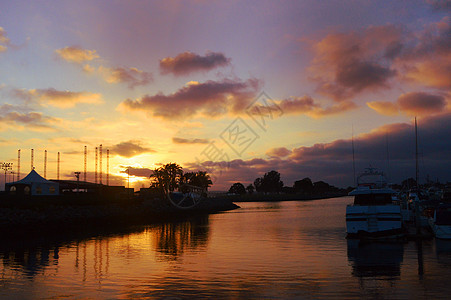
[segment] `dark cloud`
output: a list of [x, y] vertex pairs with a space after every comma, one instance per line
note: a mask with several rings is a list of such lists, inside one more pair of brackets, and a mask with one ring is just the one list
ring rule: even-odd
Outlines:
[[286, 149], [288, 148], [282, 147], [277, 147], [279, 148], [274, 148], [270, 149], [266, 152], [266, 156], [267, 155], [271, 157], [280, 157], [280, 158], [288, 156], [290, 153], [291, 155], [291, 150]]
[[134, 176], [148, 178], [153, 172], [154, 171], [148, 168], [138, 168], [126, 166], [120, 166], [125, 169], [119, 172], [132, 176]]
[[324, 107], [318, 103], [310, 96], [304, 96], [302, 97], [290, 97], [290, 98], [278, 101], [274, 104], [269, 104], [268, 106], [258, 105], [253, 105], [248, 111], [248, 113], [254, 116], [260, 116], [265, 113], [276, 112], [271, 115], [276, 115], [276, 113], [281, 112], [287, 115], [299, 115], [304, 114], [311, 117], [316, 118], [339, 114], [356, 108], [356, 105], [350, 101], [343, 101], [328, 107]]
[[397, 101], [400, 109], [408, 114], [413, 116], [428, 115], [434, 113], [438, 113], [442, 112], [446, 106], [446, 101], [443, 96], [435, 95], [430, 94], [422, 92], [414, 92], [401, 95]]
[[220, 82], [214, 81], [209, 81], [202, 83], [191, 83], [183, 87], [173, 94], [165, 95], [161, 93], [151, 96], [145, 96], [138, 100], [133, 100], [127, 99], [120, 105], [128, 109], [145, 111], [154, 116], [169, 119], [184, 119], [193, 117], [196, 115], [202, 115], [206, 117], [214, 117], [230, 113], [244, 113], [245, 109], [254, 98], [256, 93], [260, 86], [260, 82], [255, 79], [250, 79], [246, 81], [230, 80], [224, 80]]
[[200, 138], [194, 139], [189, 139], [177, 137], [173, 137], [172, 139], [173, 143], [180, 144], [208, 144], [209, 142], [209, 140], [207, 139], [198, 139]]
[[225, 66], [230, 64], [230, 58], [225, 57], [225, 55], [221, 53], [213, 52], [207, 52], [206, 56], [201, 56], [197, 54], [190, 52], [186, 52], [179, 54], [175, 57], [168, 57], [160, 60], [160, 67], [161, 73], [166, 74], [171, 73], [175, 75], [184, 75], [200, 71], [207, 71], [219, 67]]
[[389, 68], [370, 62], [352, 61], [346, 64], [338, 66], [336, 73], [336, 82], [340, 85], [351, 90], [356, 93], [368, 88], [377, 87], [386, 87], [388, 80], [397, 73]]
[[134, 141], [130, 141], [124, 142], [114, 145], [110, 147], [111, 153], [112, 154], [116, 154], [125, 157], [132, 157], [145, 153], [154, 153], [155, 151], [149, 148], [143, 147], [142, 147], [138, 141]]
[[[252, 183], [254, 179], [273, 169], [281, 173], [282, 179], [286, 185], [292, 185], [294, 181], [307, 177], [315, 181], [323, 180], [336, 186], [345, 187], [353, 184], [352, 139], [343, 139], [327, 143], [322, 143], [307, 147], [294, 148], [290, 156], [285, 159], [275, 158], [265, 159], [235, 160], [228, 162], [205, 162], [200, 165], [191, 163], [190, 167], [209, 170], [215, 180], [212, 190], [226, 190], [235, 182]], [[387, 173], [391, 182], [399, 182], [406, 178], [415, 176], [415, 132], [413, 123], [398, 123], [381, 127], [367, 134], [363, 134], [354, 138], [355, 162], [357, 173], [363, 172], [370, 164]], [[428, 174], [433, 179], [439, 178], [442, 182], [451, 181], [451, 175], [448, 171], [451, 167], [451, 140], [445, 137], [451, 136], [451, 112], [433, 117], [419, 119], [419, 148], [421, 153], [420, 162], [420, 179], [423, 183]]]

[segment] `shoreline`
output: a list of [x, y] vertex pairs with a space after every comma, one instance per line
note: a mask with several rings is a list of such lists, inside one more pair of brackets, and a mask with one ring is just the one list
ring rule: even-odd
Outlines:
[[254, 194], [248, 195], [250, 194], [240, 195], [229, 195], [219, 196], [213, 199], [225, 199], [229, 200], [233, 202], [269, 202], [292, 201], [308, 201], [325, 199], [332, 198], [337, 198], [347, 196], [347, 193], [326, 193], [324, 194], [311, 195], [291, 194]]

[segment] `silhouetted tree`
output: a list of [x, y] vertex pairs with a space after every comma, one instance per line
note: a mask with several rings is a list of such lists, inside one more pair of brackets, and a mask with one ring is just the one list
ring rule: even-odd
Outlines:
[[280, 179], [280, 173], [276, 171], [273, 170], [264, 174], [263, 178], [258, 178], [254, 181], [254, 185], [257, 191], [273, 193], [282, 191], [283, 183]]
[[331, 186], [327, 183], [323, 181], [318, 181], [313, 184], [313, 192], [317, 194], [322, 194], [330, 191]]
[[314, 188], [313, 184], [310, 178], [306, 177], [306, 178], [294, 182], [293, 189], [294, 187], [295, 191], [299, 193], [310, 194], [313, 192], [313, 188]]
[[172, 192], [177, 189], [180, 183], [181, 179], [183, 175], [183, 171], [181, 166], [175, 163], [169, 163], [153, 170], [153, 174], [149, 176], [153, 179], [151, 187], [153, 187]]
[[181, 178], [181, 183], [185, 183], [191, 185], [203, 188], [206, 192], [208, 189], [212, 184], [212, 182], [209, 175], [204, 171], [199, 171], [195, 172], [188, 172], [183, 174]]
[[249, 184], [246, 188], [247, 193], [249, 194], [253, 194], [254, 190], [254, 186], [251, 184]]
[[246, 193], [246, 189], [245, 189], [244, 185], [238, 182], [239, 183], [235, 183], [230, 187], [229, 192], [230, 193], [232, 193], [242, 195]]
[[254, 185], [255, 189], [257, 192], [261, 192], [263, 191], [262, 188], [262, 178], [256, 178], [254, 181]]

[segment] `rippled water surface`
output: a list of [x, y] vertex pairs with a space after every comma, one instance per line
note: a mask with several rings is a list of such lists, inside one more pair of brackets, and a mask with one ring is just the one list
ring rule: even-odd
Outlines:
[[64, 236], [46, 236], [23, 239], [3, 239], [0, 246], [0, 297], [9, 299], [64, 298], [208, 298], [384, 298], [396, 299], [431, 298], [447, 298], [451, 290], [451, 242], [432, 239], [420, 242], [392, 243], [363, 243], [345, 239], [345, 206], [352, 201], [351, 197], [310, 201], [298, 201], [267, 203], [239, 203], [241, 209], [219, 214], [195, 218], [183, 222], [100, 231]]

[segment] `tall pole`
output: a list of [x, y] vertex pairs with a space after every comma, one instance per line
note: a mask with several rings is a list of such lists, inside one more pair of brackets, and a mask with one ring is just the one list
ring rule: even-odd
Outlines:
[[87, 165], [87, 146], [84, 146], [84, 181], [86, 182]]
[[99, 183], [102, 184], [102, 155], [103, 157], [102, 152], [102, 144], [100, 144], [99, 147]]
[[98, 161], [98, 149], [99, 148], [95, 147], [95, 182], [97, 185], [97, 177]]
[[1, 163], [0, 164], [2, 170], [3, 168], [4, 172], [4, 182], [5, 192], [6, 190], [7, 176], [7, 172], [8, 170], [12, 170], [12, 167], [13, 163], [9, 163], [3, 162]]
[[47, 150], [45, 150], [44, 155], [44, 178], [46, 178], [47, 164]]
[[354, 134], [353, 125], [352, 127], [352, 151], [353, 167], [353, 178], [354, 186], [357, 186], [356, 180], [355, 163], [355, 155], [354, 144], [354, 140], [353, 136]]
[[57, 180], [61, 179], [60, 178], [60, 152], [58, 152], [57, 155]]
[[416, 184], [417, 190], [418, 192], [419, 184], [419, 173], [418, 156], [418, 140], [417, 123], [417, 119], [415, 116], [415, 144], [416, 148], [415, 152], [416, 166]]
[[18, 149], [18, 159], [17, 174], [17, 181], [20, 180], [20, 151], [22, 150]]
[[107, 182], [107, 185], [109, 185], [109, 149], [107, 149], [107, 168], [106, 173], [107, 173], [106, 175], [107, 177], [106, 176], [107, 180], [106, 178]]
[[34, 168], [34, 149], [31, 149], [31, 172]]

